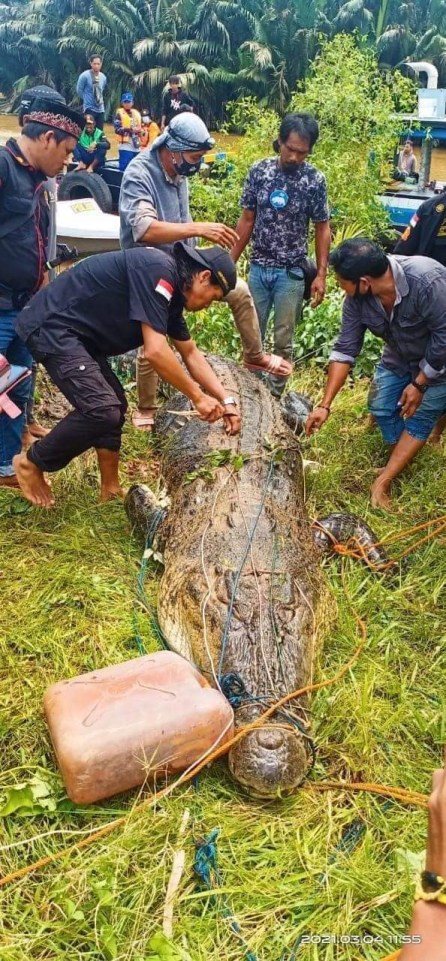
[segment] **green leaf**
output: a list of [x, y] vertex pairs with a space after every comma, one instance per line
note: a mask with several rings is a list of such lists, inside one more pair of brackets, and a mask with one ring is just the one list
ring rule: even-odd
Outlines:
[[152, 936], [148, 943], [148, 946], [152, 953], [146, 956], [146, 961], [192, 961], [189, 953], [178, 947], [165, 937], [163, 933], [160, 932]]
[[36, 776], [28, 782], [20, 784], [6, 790], [6, 800], [2, 808], [0, 808], [0, 817], [5, 817], [14, 814], [21, 816], [33, 816], [49, 812], [53, 812], [57, 810], [57, 802], [51, 785]]
[[103, 924], [100, 930], [100, 941], [102, 949], [107, 959], [111, 961], [117, 957], [118, 953], [118, 947], [113, 927], [108, 924]]
[[414, 852], [408, 849], [396, 848], [395, 852], [397, 872], [408, 874], [412, 880], [416, 880], [423, 869], [424, 871], [426, 853], [425, 855], [425, 849], [420, 852]]

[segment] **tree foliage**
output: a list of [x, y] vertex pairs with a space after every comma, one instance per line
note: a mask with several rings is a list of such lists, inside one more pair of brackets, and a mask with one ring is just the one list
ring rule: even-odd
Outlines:
[[51, 82], [69, 98], [73, 98], [76, 78], [92, 52], [101, 52], [109, 82], [107, 93], [109, 107], [115, 105], [123, 88], [132, 88], [140, 104], [148, 104], [158, 113], [162, 92], [170, 72], [179, 73], [198, 102], [200, 111], [208, 122], [223, 121], [227, 101], [252, 96], [262, 106], [284, 112], [288, 107], [298, 82], [304, 78], [324, 42], [340, 33], [355, 34], [357, 45], [377, 53], [381, 68], [392, 68], [407, 59], [431, 59], [440, 70], [440, 81], [446, 84], [446, 0], [404, 0], [214, 0], [3, 0], [0, 4], [0, 89], [12, 105], [24, 87], [37, 82]]

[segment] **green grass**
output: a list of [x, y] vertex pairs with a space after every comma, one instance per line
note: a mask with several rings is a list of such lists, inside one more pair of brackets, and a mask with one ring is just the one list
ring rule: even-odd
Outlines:
[[[136, 584], [141, 548], [131, 537], [121, 504], [98, 505], [95, 462], [89, 457], [54, 480], [58, 503], [54, 511], [21, 510], [23, 502], [10, 492], [0, 494], [1, 577], [0, 800], [23, 805], [0, 819], [0, 861], [3, 874], [71, 844], [84, 833], [126, 813], [126, 824], [106, 838], [0, 890], [0, 961], [90, 961], [188, 957], [195, 961], [240, 961], [245, 951], [225, 919], [225, 905], [231, 905], [245, 940], [260, 961], [378, 960], [395, 949], [389, 936], [403, 934], [408, 922], [413, 891], [409, 867], [410, 856], [425, 849], [426, 812], [370, 795], [304, 790], [282, 803], [263, 805], [240, 796], [221, 762], [202, 774], [197, 787], [182, 787], [154, 809], [137, 809], [138, 794], [123, 795], [90, 809], [74, 808], [64, 796], [42, 713], [42, 696], [48, 683], [137, 655], [134, 621], [149, 651], [157, 647], [150, 620], [137, 601]], [[392, 575], [375, 576], [354, 560], [344, 561], [348, 598], [342, 586], [339, 558], [324, 561], [322, 569], [338, 608], [317, 655], [315, 679], [334, 675], [358, 644], [353, 608], [367, 621], [368, 643], [358, 662], [337, 686], [320, 691], [313, 699], [313, 729], [318, 746], [317, 762], [309, 783], [325, 779], [363, 779], [429, 792], [432, 768], [439, 765], [445, 733], [444, 709], [446, 573], [445, 538], [440, 537], [412, 554]], [[395, 488], [395, 510], [389, 518], [369, 508], [367, 494], [374, 470], [386, 455], [378, 434], [366, 430], [364, 417], [366, 386], [359, 384], [344, 393], [324, 431], [304, 446], [304, 456], [317, 461], [320, 469], [307, 475], [308, 506], [311, 517], [336, 509], [357, 512], [371, 524], [379, 538], [445, 512], [443, 450], [427, 448]], [[184, 807], [192, 812], [185, 838], [186, 866], [175, 907], [174, 941], [180, 954], [158, 951], [148, 942], [161, 928], [164, 898]], [[222, 893], [214, 898], [200, 888], [193, 875], [194, 842], [219, 826], [218, 852]], [[155, 479], [156, 469], [144, 435], [126, 430], [124, 458], [128, 478]], [[299, 934], [382, 938], [362, 946], [303, 944], [291, 954]], [[318, 397], [317, 374], [299, 377], [299, 386]], [[156, 572], [149, 571], [147, 595], [156, 597]], [[13, 794], [13, 786], [28, 786]]]

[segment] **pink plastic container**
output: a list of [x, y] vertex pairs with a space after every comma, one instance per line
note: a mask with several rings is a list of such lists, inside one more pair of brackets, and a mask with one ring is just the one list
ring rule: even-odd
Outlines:
[[184, 771], [217, 742], [221, 745], [233, 735], [233, 710], [219, 691], [213, 689], [189, 662], [172, 652], [163, 651], [144, 656], [54, 684], [45, 693], [44, 708], [59, 766], [68, 795], [75, 803], [92, 803], [142, 784], [147, 777], [160, 777]]

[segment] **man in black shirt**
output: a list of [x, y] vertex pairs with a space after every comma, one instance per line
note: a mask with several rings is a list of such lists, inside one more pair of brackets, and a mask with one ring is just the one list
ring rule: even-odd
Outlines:
[[[75, 146], [81, 130], [80, 116], [62, 103], [39, 98], [31, 103], [18, 139], [11, 138], [0, 150], [0, 353], [4, 354], [10, 364], [26, 368], [31, 366], [32, 358], [16, 335], [14, 322], [18, 312], [47, 279], [49, 208], [44, 187], [46, 181], [59, 173]], [[12, 464], [14, 455], [21, 450], [26, 407], [30, 396], [30, 379], [23, 379], [11, 392], [11, 399], [22, 413], [14, 419], [0, 410], [0, 487], [17, 487], [18, 483]]]
[[163, 97], [161, 123], [161, 133], [173, 117], [177, 115], [182, 107], [188, 107], [193, 110], [194, 103], [191, 97], [182, 90], [180, 77], [172, 75], [169, 79], [169, 88]]
[[[16, 330], [35, 358], [44, 365], [53, 380], [74, 408], [47, 436], [14, 458], [14, 467], [24, 496], [38, 506], [51, 507], [55, 502], [43, 472], [59, 471], [75, 457], [92, 447], [96, 447], [101, 478], [101, 500], [122, 495], [118, 474], [120, 441], [127, 403], [123, 389], [107, 362], [107, 356], [122, 354], [144, 344], [144, 353], [160, 376], [186, 395], [192, 402], [200, 418], [210, 423], [223, 417], [227, 433], [237, 433], [240, 427], [240, 416], [235, 400], [230, 397], [191, 338], [183, 316], [183, 309], [200, 310], [223, 298], [236, 284], [236, 270], [229, 254], [218, 247], [194, 249], [181, 242], [174, 246], [174, 257], [156, 249], [140, 247], [90, 257], [57, 278], [55, 282], [39, 292], [16, 319]], [[171, 338], [187, 369], [187, 374], [166, 341]]]

